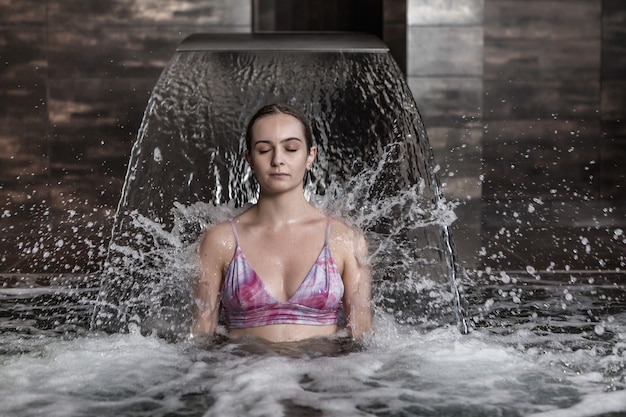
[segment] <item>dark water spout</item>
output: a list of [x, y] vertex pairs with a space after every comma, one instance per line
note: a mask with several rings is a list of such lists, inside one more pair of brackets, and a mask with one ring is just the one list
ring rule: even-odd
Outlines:
[[467, 331], [456, 280], [458, 274], [453, 244], [448, 228], [453, 213], [443, 199], [435, 172], [431, 148], [416, 104], [402, 74], [383, 42], [369, 34], [279, 34], [195, 35], [183, 41], [164, 70], [151, 95], [132, 154], [116, 220], [93, 323], [95, 330], [125, 331], [134, 326], [143, 331], [180, 337], [189, 327], [191, 299], [190, 281], [194, 273], [193, 246], [203, 229], [256, 199], [250, 172], [242, 157], [242, 137], [247, 120], [258, 107], [273, 102], [284, 102], [302, 109], [311, 119], [319, 152], [307, 190], [322, 208], [365, 229], [372, 246], [376, 311], [394, 316], [399, 322], [427, 325], [456, 322], [462, 331]]

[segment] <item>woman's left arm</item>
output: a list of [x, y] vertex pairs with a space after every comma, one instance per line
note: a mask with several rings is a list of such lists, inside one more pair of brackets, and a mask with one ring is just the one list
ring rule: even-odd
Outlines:
[[345, 254], [342, 278], [344, 283], [344, 294], [343, 303], [346, 326], [349, 331], [352, 338], [357, 339], [373, 331], [371, 297], [371, 269], [369, 263], [368, 256], [367, 243], [362, 233], [351, 230], [353, 245], [346, 245], [350, 250]]

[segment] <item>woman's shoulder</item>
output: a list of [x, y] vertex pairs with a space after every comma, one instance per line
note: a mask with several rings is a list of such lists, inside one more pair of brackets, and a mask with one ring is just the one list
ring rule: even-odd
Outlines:
[[230, 221], [225, 221], [214, 225], [206, 229], [203, 234], [200, 241], [200, 251], [216, 251], [220, 252], [225, 251], [232, 251], [236, 244], [232, 226], [231, 226]]
[[339, 237], [348, 235], [351, 236], [362, 234], [361, 230], [357, 226], [351, 225], [343, 219], [338, 217], [331, 216], [331, 230], [332, 234]]
[[347, 252], [353, 254], [356, 252], [360, 252], [364, 250], [364, 245], [366, 245], [363, 231], [357, 227], [349, 224], [341, 218], [332, 217], [332, 220], [330, 236], [331, 244], [343, 252]]
[[233, 220], [227, 220], [210, 226], [204, 231], [203, 236], [210, 236], [208, 237], [214, 236], [218, 237], [230, 233], [232, 234], [232, 230], [231, 221]]

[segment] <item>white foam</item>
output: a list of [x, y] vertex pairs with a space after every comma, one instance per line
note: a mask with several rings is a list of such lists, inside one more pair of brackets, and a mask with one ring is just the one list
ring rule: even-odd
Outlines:
[[528, 417], [588, 417], [597, 416], [609, 413], [624, 413], [626, 410], [626, 391], [619, 391], [615, 392], [601, 393], [590, 394], [584, 397], [580, 402], [573, 406], [562, 409], [548, 411], [530, 414]]
[[0, 369], [0, 409], [11, 415], [34, 415], [59, 416], [113, 414], [133, 416], [155, 409], [154, 414], [184, 414], [185, 407], [202, 408], [205, 416], [273, 416], [306, 414], [308, 408], [324, 416], [398, 414], [459, 415], [464, 410], [473, 415], [533, 414], [540, 416], [592, 416], [626, 409], [626, 393], [603, 393], [606, 381], [601, 370], [622, 362], [618, 352], [613, 356], [602, 356], [593, 350], [545, 350], [520, 346], [522, 342], [533, 341], [531, 332], [523, 329], [508, 336], [499, 336], [479, 331], [463, 336], [453, 327], [438, 329], [424, 333], [395, 324], [390, 317], [381, 316], [376, 319], [377, 332], [364, 351], [324, 353], [334, 342], [320, 343], [319, 355], [314, 349], [278, 351], [266, 345], [245, 342], [216, 345], [198, 338], [176, 344], [137, 334], [86, 337], [68, 341], [56, 340], [27, 354], [2, 358]]

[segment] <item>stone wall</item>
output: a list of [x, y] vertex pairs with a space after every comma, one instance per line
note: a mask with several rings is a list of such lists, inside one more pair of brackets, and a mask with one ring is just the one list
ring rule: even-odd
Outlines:
[[[554, 260], [557, 267], [614, 269], [624, 244], [613, 236], [626, 226], [626, 154], [626, 1], [614, 0], [373, 0], [371, 4], [382, 5], [382, 34], [406, 75], [425, 120], [447, 198], [460, 202], [453, 230], [463, 265], [480, 268], [523, 269], [527, 264], [547, 269]], [[92, 271], [100, 267], [124, 178], [128, 159], [150, 91], [179, 41], [194, 32], [251, 32], [253, 0], [101, 0], [0, 0], [0, 273]]]
[[251, 28], [251, 6], [249, 0], [93, 0], [0, 0], [0, 185], [0, 273], [23, 272], [83, 272], [97, 269], [101, 263], [110, 233], [112, 217], [119, 199], [131, 146], [136, 136], [149, 95], [162, 69], [181, 40], [194, 32], [249, 32]]
[[483, 84], [483, 0], [408, 0], [407, 11], [407, 73], [409, 85], [424, 118], [436, 161], [440, 167], [439, 174], [447, 199], [463, 203], [455, 209], [459, 219], [454, 225], [454, 235], [461, 260], [466, 265], [474, 260], [480, 246], [481, 177]]
[[[454, 227], [461, 258], [467, 265], [513, 270], [533, 265], [539, 268], [612, 269], [621, 264], [613, 232], [624, 225], [626, 193], [623, 185], [626, 178], [624, 121], [626, 109], [626, 3], [616, 0], [408, 0], [408, 70], [409, 82], [426, 121], [435, 156], [441, 166], [441, 176], [446, 196], [462, 203], [457, 210], [460, 218]], [[582, 242], [591, 242], [592, 251]]]

